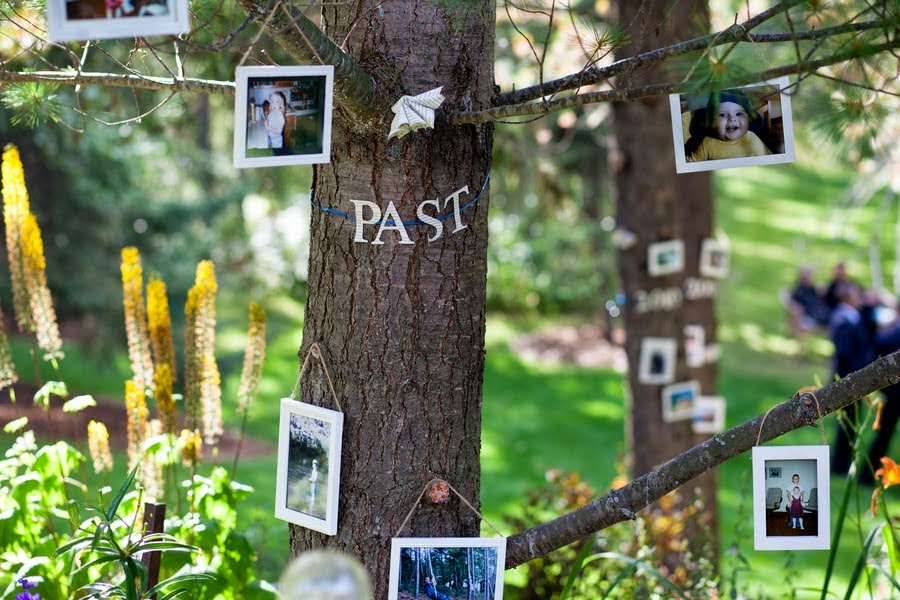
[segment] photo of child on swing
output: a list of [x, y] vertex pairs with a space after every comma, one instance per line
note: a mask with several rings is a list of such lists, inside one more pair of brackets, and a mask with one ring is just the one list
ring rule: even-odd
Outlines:
[[502, 538], [393, 538], [392, 543], [389, 600], [465, 600], [472, 598], [495, 600], [502, 600], [506, 540]]
[[338, 487], [340, 464], [340, 451], [343, 417], [341, 413], [287, 399], [282, 399], [276, 490], [276, 517], [331, 535], [336, 534], [337, 522]]
[[828, 547], [829, 539], [828, 501], [829, 487], [827, 446], [757, 447], [753, 448], [755, 536], [756, 549], [823, 549]]
[[53, 41], [109, 39], [132, 37], [144, 37], [152, 35], [174, 35], [188, 32], [190, 28], [187, 0], [47, 0], [48, 37]]
[[790, 96], [786, 93], [789, 83], [787, 76], [761, 84], [743, 87], [713, 90], [692, 94], [670, 95], [670, 101], [677, 173], [682, 173], [745, 166], [787, 163], [795, 160], [790, 102]]

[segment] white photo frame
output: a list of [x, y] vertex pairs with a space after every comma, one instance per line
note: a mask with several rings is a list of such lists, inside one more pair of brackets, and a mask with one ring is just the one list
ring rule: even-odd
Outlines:
[[702, 241], [701, 248], [699, 266], [699, 272], [702, 276], [719, 279], [727, 277], [729, 270], [729, 257], [730, 253], [727, 245], [713, 238], [707, 238]]
[[[468, 554], [472, 555], [472, 564], [465, 563], [476, 573], [476, 579], [482, 579], [489, 584], [493, 581], [495, 600], [503, 600], [503, 580], [506, 546], [506, 538], [393, 538], [391, 548], [390, 579], [388, 600], [399, 600], [401, 589], [407, 589], [416, 582], [416, 556], [423, 557], [432, 549], [441, 549], [446, 560], [468, 560]], [[429, 573], [426, 561], [418, 561], [419, 570], [420, 596], [425, 596], [425, 577], [433, 574], [437, 579], [437, 591], [444, 593], [448, 590], [444, 586], [451, 581], [435, 572]], [[455, 586], [460, 593], [468, 588], [465, 581], [454, 581]], [[431, 567], [441, 564], [440, 559], [431, 558]], [[483, 552], [467, 553], [469, 548], [477, 548]], [[460, 595], [451, 593], [452, 598]], [[433, 571], [441, 571], [440, 567]]]
[[54, 42], [143, 37], [158, 35], [175, 35], [189, 32], [190, 22], [187, 0], [128, 0], [119, 3], [119, 7], [109, 10], [103, 2], [84, 0], [48, 0], [46, 14], [48, 38]]
[[[759, 550], [826, 550], [830, 548], [830, 474], [829, 447], [825, 445], [804, 446], [757, 446], [752, 449], [753, 495], [754, 503], [754, 549]], [[793, 503], [787, 493], [792, 492], [795, 484], [803, 494], [800, 504], [803, 516], [798, 528], [793, 520], [790, 510]]]
[[705, 328], [701, 325], [697, 324], [689, 324], [684, 326], [683, 331], [683, 340], [687, 367], [694, 368], [702, 367], [706, 362]]
[[289, 399], [284, 397], [281, 402], [278, 448], [275, 517], [331, 536], [337, 533], [338, 508], [343, 418], [343, 413]]
[[695, 399], [692, 426], [693, 432], [703, 434], [714, 434], [722, 432], [725, 426], [726, 404], [724, 397], [718, 396], [701, 396]]
[[639, 361], [638, 379], [640, 383], [647, 385], [660, 385], [674, 382], [677, 351], [677, 341], [673, 338], [646, 337], [641, 340], [641, 347]]
[[[790, 163], [796, 161], [793, 128], [789, 77], [784, 76], [755, 84], [722, 90], [687, 94], [673, 94], [669, 96], [671, 113], [675, 160], [677, 173], [685, 173], [748, 166]], [[753, 152], [768, 151], [768, 154], [750, 156], [738, 151], [734, 144], [722, 144], [711, 135], [715, 128], [714, 102], [722, 97], [733, 100], [744, 109], [745, 114], [749, 113], [746, 132], [741, 138], [746, 148], [753, 147]], [[745, 155], [736, 157], [713, 158], [717, 155]], [[692, 152], [693, 147], [698, 145], [697, 151]]]
[[700, 390], [699, 383], [694, 380], [690, 380], [669, 385], [662, 388], [661, 393], [663, 422], [673, 422], [683, 420], [692, 420], [694, 413], [694, 405], [697, 399], [700, 395]]
[[[315, 164], [330, 162], [331, 147], [334, 68], [330, 65], [317, 66], [289, 66], [237, 67], [235, 75], [236, 82], [233, 163], [236, 168], [247, 168]], [[277, 115], [279, 104], [284, 106], [284, 115]]]
[[647, 249], [648, 271], [649, 275], [654, 276], [660, 276], [682, 271], [684, 268], [684, 244], [683, 240], [677, 239], [650, 244]]

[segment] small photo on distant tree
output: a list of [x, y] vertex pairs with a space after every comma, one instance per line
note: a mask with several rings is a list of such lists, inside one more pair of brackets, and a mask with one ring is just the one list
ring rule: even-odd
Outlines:
[[505, 538], [393, 538], [392, 544], [389, 600], [502, 600], [506, 542]]
[[337, 412], [287, 399], [282, 399], [276, 490], [276, 516], [290, 522], [332, 535], [336, 534], [337, 526], [338, 491], [343, 413]]
[[191, 30], [186, 0], [47, 0], [48, 37], [53, 41], [93, 40], [160, 35], [176, 35]]
[[787, 76], [752, 85], [727, 89], [712, 89], [689, 94], [672, 94], [670, 100], [676, 167], [676, 172], [683, 173], [736, 167], [787, 163], [795, 160], [792, 117], [789, 91], [790, 81]]

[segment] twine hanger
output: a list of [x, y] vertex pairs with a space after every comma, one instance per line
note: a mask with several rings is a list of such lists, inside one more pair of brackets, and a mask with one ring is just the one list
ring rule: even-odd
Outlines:
[[311, 358], [317, 359], [321, 365], [325, 374], [327, 383], [335, 404], [339, 412], [343, 412], [342, 408], [335, 391], [330, 373], [320, 348], [318, 344], [314, 342], [311, 345], [304, 358], [298, 378], [290, 395], [291, 399], [296, 400], [296, 396], [298, 391], [304, 374], [309, 364]]
[[[438, 485], [445, 486], [459, 497], [461, 501], [492, 529], [501, 537], [505, 537], [478, 510], [461, 494], [450, 484], [445, 480], [438, 478], [432, 478], [425, 486], [417, 498], [411, 509], [397, 531], [394, 537], [399, 537], [399, 536], [418, 507], [422, 498], [429, 490]], [[441, 500], [435, 500], [435, 503], [445, 502], [445, 498]]]
[[[824, 427], [823, 416], [820, 404], [815, 394], [816, 386], [809, 386], [799, 389], [794, 397], [798, 397], [802, 400], [809, 395], [815, 403], [817, 411], [818, 419], [817, 419], [822, 437], [823, 445], [828, 445], [826, 434]], [[777, 407], [773, 406], [765, 413], [761, 422], [755, 446], [759, 446], [763, 429], [766, 419], [771, 411]], [[804, 404], [808, 405], [812, 403], [810, 400], [803, 400]]]

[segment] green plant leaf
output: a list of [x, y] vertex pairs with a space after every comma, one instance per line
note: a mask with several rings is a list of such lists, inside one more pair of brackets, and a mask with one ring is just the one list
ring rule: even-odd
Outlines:
[[51, 394], [62, 398], [64, 398], [68, 396], [67, 388], [65, 383], [60, 381], [48, 381], [34, 394], [34, 404], [47, 410], [49, 409]]
[[613, 559], [622, 561], [629, 565], [634, 565], [655, 578], [678, 597], [684, 600], [689, 600], [687, 596], [664, 575], [653, 567], [639, 559], [635, 558], [616, 552], [602, 552], [591, 556], [584, 560], [584, 564], [598, 560]]
[[137, 464], [131, 471], [126, 480], [115, 495], [111, 504], [106, 513], [107, 522], [112, 521], [125, 495], [135, 479], [137, 470], [140, 464]]
[[16, 433], [20, 431], [26, 427], [28, 423], [28, 417], [24, 416], [17, 419], [13, 420], [9, 422], [4, 426], [3, 431], [10, 434]]
[[[149, 597], [156, 593], [162, 592], [164, 589], [174, 585], [204, 581], [215, 581], [221, 578], [216, 575], [208, 573], [185, 573], [187, 574], [178, 575], [171, 577], [148, 590], [145, 595]], [[191, 591], [189, 589], [184, 588], [167, 592], [166, 598], [173, 598], [182, 593]]]
[[848, 584], [846, 592], [844, 596], [845, 600], [851, 600], [853, 593], [863, 574], [873, 541], [881, 527], [881, 524], [872, 528], [867, 535], [859, 554]]
[[888, 522], [883, 527], [882, 532], [882, 536], [887, 547], [891, 570], [890, 572], [892, 579], [896, 574], [899, 567], [900, 569], [900, 548], [898, 548], [897, 544], [891, 524]]
[[80, 395], [64, 403], [62, 410], [67, 413], [76, 413], [86, 409], [86, 408], [98, 406], [92, 395]]

